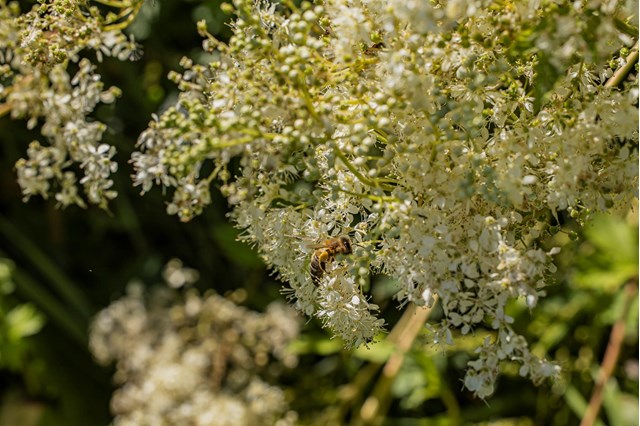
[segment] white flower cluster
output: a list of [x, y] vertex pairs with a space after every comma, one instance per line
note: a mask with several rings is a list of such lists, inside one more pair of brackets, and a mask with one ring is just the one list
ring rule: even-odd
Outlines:
[[[155, 291], [151, 296], [144, 296], [142, 286], [131, 284], [127, 295], [113, 303], [96, 316], [90, 332], [90, 349], [98, 361], [105, 364], [116, 360], [115, 382], [121, 386], [113, 395], [111, 405], [115, 425], [252, 425], [257, 424], [286, 426], [294, 423], [297, 415], [289, 410], [283, 390], [267, 382], [285, 368], [293, 368], [298, 360], [285, 348], [299, 333], [299, 322], [293, 310], [281, 304], [271, 304], [263, 314], [247, 310], [213, 293], [201, 296], [195, 292], [187, 292], [182, 302], [166, 287]], [[175, 266], [169, 274], [176, 274]]]
[[[539, 0], [534, 2], [330, 0], [321, 5], [279, 6], [263, 1], [235, 0], [234, 35], [226, 46], [199, 27], [207, 49], [219, 58], [206, 67], [184, 59], [185, 73], [172, 75], [182, 92], [179, 103], [152, 121], [139, 140], [139, 150], [133, 157], [136, 184], [145, 192], [155, 184], [176, 189], [168, 211], [188, 221], [210, 203], [209, 186], [216, 178], [234, 209], [232, 217], [271, 267], [289, 284], [298, 310], [318, 317], [350, 346], [372, 341], [384, 325], [363, 290], [373, 272], [387, 275], [399, 282], [398, 302], [429, 305], [439, 298], [445, 315], [434, 337], [445, 342], [454, 329], [465, 335], [480, 327], [494, 331], [470, 366], [466, 385], [480, 396], [490, 395], [500, 361], [520, 362], [522, 374], [537, 382], [557, 370], [531, 354], [526, 343], [511, 327], [512, 319], [505, 313], [509, 302], [521, 298], [533, 309], [554, 268], [551, 257], [557, 250], [543, 251], [541, 242], [556, 231], [559, 217], [564, 211], [581, 221], [595, 211], [627, 205], [637, 194], [638, 92], [636, 84], [604, 85], [625, 62], [635, 29], [625, 33], [625, 10], [615, 0], [580, 2]], [[335, 256], [317, 286], [309, 275], [313, 246], [338, 235], [351, 237], [353, 254]]]
[[105, 55], [128, 59], [135, 53], [136, 45], [119, 30], [109, 18], [103, 18], [97, 7], [88, 7], [83, 2], [63, 0], [39, 2], [30, 12], [21, 15], [17, 3], [0, 4], [0, 76], [5, 84], [0, 86], [0, 116], [10, 112], [12, 119], [26, 119], [28, 128], [39, 126], [40, 132], [47, 140], [46, 145], [34, 140], [29, 146], [26, 157], [16, 163], [19, 184], [26, 200], [35, 195], [46, 197], [53, 193], [59, 205], [65, 207], [73, 204], [85, 206], [85, 202], [79, 193], [78, 184], [82, 186], [89, 202], [106, 209], [109, 200], [116, 196], [110, 176], [117, 170], [117, 163], [113, 159], [116, 148], [100, 142], [106, 126], [90, 117], [97, 103], [112, 103], [120, 92], [115, 86], [106, 90], [89, 59], [80, 59], [79, 54], [83, 49], [95, 50], [99, 60]]
[[530, 353], [526, 340], [509, 329], [501, 328], [498, 333], [497, 338], [498, 344], [491, 342], [489, 338], [485, 338], [483, 345], [476, 350], [479, 355], [477, 359], [473, 360], [468, 363], [469, 368], [464, 381], [465, 387], [476, 395], [482, 398], [488, 397], [493, 393], [501, 362], [507, 360], [520, 362], [519, 375], [523, 377], [530, 377], [534, 383], [538, 384], [547, 378], [557, 376], [560, 371], [560, 367], [547, 361], [537, 358]]

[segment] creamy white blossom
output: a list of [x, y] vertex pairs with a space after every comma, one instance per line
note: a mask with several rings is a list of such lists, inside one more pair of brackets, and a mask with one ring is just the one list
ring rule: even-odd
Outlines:
[[[231, 216], [247, 241], [290, 288], [287, 293], [299, 311], [316, 317], [348, 346], [371, 343], [385, 326], [367, 292], [375, 273], [389, 276], [397, 283], [399, 304], [441, 305], [444, 318], [432, 327], [434, 341], [451, 343], [454, 329], [465, 335], [481, 328], [491, 333], [470, 365], [465, 385], [482, 398], [492, 393], [501, 362], [518, 362], [521, 374], [537, 382], [556, 373], [556, 367], [532, 355], [525, 340], [513, 330], [508, 304], [519, 298], [533, 310], [550, 281], [556, 250], [543, 245], [568, 216], [580, 224], [595, 212], [626, 208], [638, 193], [638, 88], [635, 74], [624, 75], [637, 33], [637, 10], [626, 10], [620, 1], [437, 1], [327, 0], [317, 4], [250, 0], [234, 0], [233, 35], [227, 45], [214, 38], [200, 22], [205, 48], [215, 59], [205, 66], [183, 58], [183, 72], [169, 75], [181, 92], [178, 102], [153, 119], [141, 135], [131, 161], [135, 170], [134, 183], [144, 194], [157, 184], [170, 191], [167, 211], [188, 222], [212, 202], [211, 185], [217, 183], [232, 207]], [[54, 194], [59, 205], [84, 204], [79, 185], [88, 201], [104, 207], [116, 196], [110, 176], [118, 170], [114, 149], [100, 141], [106, 126], [87, 118], [99, 102], [112, 102], [118, 92], [104, 89], [92, 63], [79, 59], [82, 48], [123, 59], [135, 56], [136, 44], [121, 33], [117, 15], [103, 17], [98, 9], [61, 1], [44, 2], [22, 17], [12, 5], [0, 9], [0, 76], [9, 83], [0, 87], [0, 110], [39, 128], [46, 141], [33, 141], [15, 168], [25, 198]], [[315, 245], [340, 235], [351, 238], [354, 253], [334, 256], [318, 286], [310, 278], [309, 267]], [[192, 277], [171, 275], [175, 288], [187, 284]], [[69, 76], [65, 63], [77, 62], [78, 72]], [[229, 402], [224, 410], [242, 410]]]
[[10, 112], [11, 118], [27, 120], [27, 128], [38, 128], [44, 140], [31, 142], [27, 151], [28, 157], [18, 160], [16, 164], [18, 179], [25, 201], [35, 194], [46, 198], [53, 193], [59, 206], [78, 205], [84, 207], [87, 202], [105, 208], [116, 195], [111, 177], [117, 170], [117, 164], [114, 160], [115, 148], [100, 142], [107, 127], [90, 116], [99, 103], [112, 103], [120, 92], [116, 87], [105, 89], [100, 77], [95, 71], [96, 67], [86, 57], [82, 59], [80, 53], [87, 48], [96, 51], [99, 61], [103, 55], [115, 56], [123, 60], [131, 59], [137, 48], [135, 42], [123, 33], [117, 22], [131, 7], [135, 7], [136, 0], [121, 3], [123, 15], [102, 16], [98, 7], [91, 7], [85, 2], [58, 0], [39, 2], [28, 12], [21, 15], [16, 3], [0, 4], [0, 76], [4, 84], [0, 87], [0, 116]]
[[[399, 283], [398, 302], [432, 305], [437, 297], [445, 314], [439, 325], [432, 327], [434, 340], [451, 343], [455, 328], [465, 335], [481, 327], [492, 332], [470, 364], [465, 385], [479, 397], [492, 394], [501, 361], [520, 363], [520, 373], [536, 382], [557, 373], [557, 368], [531, 354], [526, 341], [512, 329], [513, 318], [506, 314], [509, 302], [521, 298], [532, 310], [550, 281], [556, 249], [545, 251], [541, 243], [556, 231], [559, 217], [567, 212], [580, 223], [594, 212], [628, 204], [637, 194], [638, 91], [631, 82], [612, 88], [604, 85], [622, 65], [632, 39], [614, 24], [628, 13], [615, 0], [576, 5], [571, 2], [462, 2], [328, 0], [321, 5], [275, 6], [266, 1], [235, 0], [234, 35], [226, 46], [199, 27], [206, 48], [220, 57], [206, 67], [183, 59], [184, 74], [171, 74], [182, 92], [179, 103], [154, 119], [139, 139], [139, 152], [134, 154], [135, 182], [146, 192], [155, 184], [176, 188], [168, 211], [187, 221], [210, 203], [209, 184], [217, 179], [234, 210], [230, 215], [244, 232], [241, 238], [256, 247], [266, 261], [290, 287], [288, 293], [300, 311], [317, 317], [349, 346], [370, 342], [385, 325], [365, 292], [372, 273], [383, 273]], [[354, 254], [335, 258], [316, 287], [308, 274], [314, 245], [328, 238], [346, 235], [353, 240]]]
[[[253, 312], [213, 293], [202, 296], [191, 289], [181, 296], [165, 287], [146, 294], [141, 285], [133, 283], [129, 286], [127, 295], [114, 302], [96, 316], [91, 328], [89, 347], [96, 358], [102, 365], [115, 361], [116, 369], [114, 380], [119, 387], [112, 396], [111, 409], [114, 415], [113, 425], [170, 425], [183, 424], [206, 425], [245, 425], [262, 424], [293, 425], [297, 415], [288, 409], [288, 401], [282, 389], [266, 382], [265, 376], [276, 367], [294, 368], [298, 359], [286, 347], [299, 333], [299, 323], [294, 311], [281, 304], [271, 304], [264, 313]], [[194, 271], [183, 267], [177, 259], [167, 265], [165, 275], [169, 285], [175, 287], [177, 275], [181, 281], [195, 281]]]

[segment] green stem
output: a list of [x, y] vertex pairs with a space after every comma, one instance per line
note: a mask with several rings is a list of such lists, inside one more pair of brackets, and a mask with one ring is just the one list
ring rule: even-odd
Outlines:
[[137, 4], [124, 10], [118, 15], [118, 19], [124, 18], [123, 21], [106, 25], [103, 28], [103, 30], [108, 31], [116, 31], [124, 29], [128, 27], [138, 14], [143, 3], [142, 1]]
[[82, 292], [80, 292], [74, 283], [66, 277], [58, 267], [34, 244], [4, 217], [0, 215], [0, 234], [3, 234], [17, 249], [21, 251], [26, 258], [42, 273], [44, 277], [47, 277], [55, 289], [68, 306], [80, 314], [85, 321], [88, 320], [92, 312], [89, 302]]
[[376, 140], [380, 141], [382, 143], [387, 144], [388, 142], [388, 135], [385, 134], [387, 133], [383, 131], [378, 129], [373, 129], [369, 131], [378, 139]]
[[122, 9], [126, 7], [130, 7], [130, 6], [129, 2], [120, 1], [114, 0], [111, 1], [107, 0], [93, 0], [97, 3], [99, 3], [103, 5], [115, 8], [119, 8]]
[[358, 193], [342, 189], [343, 188], [336, 187], [335, 189], [340, 192], [360, 198], [366, 198], [372, 200], [372, 201], [387, 202], [399, 201], [397, 198], [389, 196], [377, 196], [369, 194]]
[[363, 175], [357, 170], [340, 149], [336, 146], [334, 146], [333, 151], [336, 155], [345, 165], [349, 171], [353, 173], [356, 178], [364, 184], [368, 186], [382, 189], [386, 191], [391, 191], [395, 188], [387, 185], [380, 185], [378, 182], [372, 181]]
[[452, 425], [458, 425], [462, 424], [461, 411], [460, 406], [454, 394], [446, 382], [446, 378], [442, 377], [441, 381], [440, 390], [441, 388], [440, 397], [447, 410], [447, 416], [450, 421]]
[[311, 96], [303, 82], [299, 84], [301, 94], [302, 93], [305, 104], [306, 105], [309, 112], [314, 119], [319, 120], [319, 117], [316, 110], [315, 109]]

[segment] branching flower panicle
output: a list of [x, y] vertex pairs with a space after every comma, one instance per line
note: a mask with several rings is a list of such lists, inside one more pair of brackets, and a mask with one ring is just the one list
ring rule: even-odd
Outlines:
[[0, 88], [0, 116], [10, 113], [13, 119], [26, 119], [28, 128], [38, 127], [47, 142], [33, 141], [29, 146], [26, 157], [16, 163], [19, 184], [26, 201], [35, 194], [46, 198], [53, 194], [59, 206], [78, 205], [84, 207], [86, 203], [79, 190], [80, 184], [89, 203], [106, 208], [110, 200], [116, 197], [111, 176], [118, 168], [114, 160], [115, 148], [101, 142], [106, 126], [90, 117], [98, 103], [112, 103], [121, 92], [114, 86], [106, 90], [89, 59], [80, 56], [87, 51], [93, 51], [97, 60], [101, 61], [104, 55], [126, 60], [136, 57], [138, 47], [134, 41], [121, 32], [142, 4], [142, 0], [120, 1], [121, 13], [103, 16], [98, 8], [83, 1], [63, 0], [40, 1], [28, 13], [21, 14], [17, 3], [0, 2], [0, 74], [3, 84]]
[[[512, 328], [506, 309], [510, 300], [521, 299], [532, 309], [548, 283], [556, 250], [544, 251], [539, 242], [556, 232], [551, 220], [566, 212], [581, 222], [593, 212], [627, 204], [637, 195], [638, 89], [633, 83], [613, 89], [604, 84], [625, 61], [620, 49], [631, 46], [633, 34], [619, 29], [628, 14], [618, 2], [516, 2], [326, 1], [321, 4], [279, 5], [263, 1], [235, 0], [234, 34], [227, 46], [207, 33], [205, 23], [199, 25], [205, 49], [219, 58], [206, 66], [183, 60], [184, 73], [171, 75], [182, 92], [179, 103], [154, 119], [139, 139], [139, 152], [134, 154], [135, 182], [145, 193], [155, 184], [175, 189], [168, 211], [188, 221], [210, 203], [209, 184], [216, 178], [233, 208], [232, 217], [244, 232], [242, 238], [257, 248], [265, 260], [290, 286], [296, 308], [308, 315], [316, 315], [349, 346], [371, 341], [384, 325], [362, 289], [371, 272], [389, 275], [400, 284], [397, 301], [431, 305], [438, 296], [445, 314], [434, 338], [446, 342], [454, 329], [465, 335], [482, 326], [495, 330], [495, 337], [479, 349], [479, 358], [471, 363], [465, 385], [482, 398], [491, 394], [500, 361], [521, 363], [520, 373], [535, 381], [557, 374], [557, 368], [533, 355]], [[357, 244], [352, 255], [335, 260], [317, 287], [308, 276], [311, 243], [346, 234]]]
[[[637, 34], [621, 1], [511, 1], [327, 0], [316, 4], [254, 0], [236, 0], [223, 8], [236, 14], [228, 45], [208, 34], [204, 21], [197, 26], [214, 61], [203, 66], [185, 57], [182, 72], [169, 75], [181, 91], [177, 103], [153, 118], [133, 153], [134, 183], [143, 193], [158, 185], [170, 191], [167, 211], [187, 222], [212, 203], [210, 188], [216, 181], [232, 207], [231, 217], [242, 231], [242, 239], [257, 248], [269, 266], [290, 286], [289, 296], [299, 311], [316, 317], [348, 346], [371, 343], [385, 326], [366, 290], [373, 274], [384, 274], [398, 283], [398, 304], [432, 305], [438, 299], [445, 316], [433, 329], [434, 341], [449, 342], [455, 333], [466, 335], [481, 327], [492, 331], [469, 366], [465, 385], [482, 398], [490, 395], [502, 362], [519, 363], [520, 374], [536, 382], [557, 373], [557, 367], [532, 354], [526, 341], [513, 329], [508, 305], [518, 299], [533, 309], [550, 281], [556, 251], [541, 244], [557, 231], [562, 217], [573, 217], [579, 225], [595, 212], [626, 208], [638, 193], [638, 88], [635, 74], [624, 77]], [[106, 126], [90, 118], [96, 104], [113, 102], [119, 90], [104, 88], [93, 64], [80, 53], [87, 50], [128, 60], [136, 55], [136, 44], [121, 32], [139, 10], [141, 0], [117, 2], [119, 13], [103, 15], [88, 3], [69, 0], [46, 0], [22, 16], [17, 5], [0, 0], [0, 112], [39, 128], [46, 141], [33, 141], [15, 167], [24, 197], [54, 195], [60, 206], [94, 204], [104, 207], [116, 195], [111, 177], [117, 168], [114, 148], [101, 142]], [[310, 278], [311, 245], [344, 235], [353, 242], [353, 252], [327, 261], [319, 283]], [[111, 7], [116, 3], [96, 0]]]

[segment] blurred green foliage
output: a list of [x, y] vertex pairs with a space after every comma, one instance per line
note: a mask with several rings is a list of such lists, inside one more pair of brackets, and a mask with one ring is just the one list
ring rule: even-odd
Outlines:
[[6, 370], [24, 375], [26, 387], [35, 391], [40, 391], [33, 375], [34, 371], [27, 366], [30, 360], [35, 354], [35, 349], [28, 338], [41, 330], [44, 324], [45, 318], [32, 303], [17, 303], [11, 296], [15, 289], [11, 275], [15, 265], [7, 259], [0, 259], [0, 368]]
[[584, 231], [586, 242], [580, 246], [576, 258], [575, 271], [571, 280], [578, 288], [613, 294], [630, 279], [638, 276], [638, 235], [637, 230], [631, 228], [624, 221], [602, 215], [594, 218]]
[[[141, 198], [128, 179], [129, 172], [120, 170], [115, 183], [119, 196], [108, 213], [94, 209], [55, 210], [53, 201], [35, 199], [23, 204], [12, 166], [36, 134], [5, 116], [0, 122], [0, 257], [13, 259], [0, 261], [0, 378], [0, 425], [99, 425], [109, 423], [110, 371], [95, 365], [86, 347], [90, 316], [124, 293], [126, 284], [135, 277], [149, 283], [156, 282], [164, 263], [175, 256], [200, 272], [200, 285], [226, 295], [241, 288], [245, 305], [259, 310], [278, 297], [281, 284], [273, 279], [252, 249], [235, 241], [237, 232], [225, 219], [227, 208], [225, 199], [214, 192], [213, 207], [187, 225], [166, 214], [159, 190]], [[561, 246], [556, 275], [557, 283], [531, 312], [523, 302], [510, 307], [517, 331], [535, 343], [534, 353], [554, 359], [563, 366], [563, 381], [535, 387], [519, 377], [517, 367], [505, 368], [495, 396], [485, 403], [462, 389], [462, 369], [473, 356], [473, 348], [492, 332], [480, 329], [458, 338], [456, 346], [443, 349], [430, 344], [427, 330], [405, 356], [403, 364], [390, 387], [388, 425], [443, 425], [466, 424], [521, 425], [577, 425], [591, 393], [613, 324], [625, 313], [626, 334], [617, 366], [605, 389], [602, 425], [638, 425], [638, 297], [622, 291], [629, 282], [637, 288], [638, 266], [638, 238], [637, 213], [629, 220], [599, 215], [580, 233], [568, 219], [551, 245]], [[163, 100], [175, 98], [175, 89], [166, 79], [167, 72], [177, 69], [181, 56], [198, 57], [201, 41], [196, 32], [196, 20], [206, 19], [210, 31], [223, 39], [230, 35], [217, 1], [154, 0], [146, 3], [131, 30], [144, 47], [144, 56], [138, 62], [124, 63], [107, 58], [99, 70], [107, 85], [118, 85], [125, 95], [113, 106], [102, 106], [95, 116], [109, 125], [108, 142], [118, 147], [118, 160], [124, 169], [139, 132], [146, 127], [152, 113], [163, 109]], [[393, 346], [383, 343], [349, 353], [337, 341], [329, 339], [313, 321], [309, 323], [302, 338], [291, 348], [301, 355], [300, 365], [283, 384], [303, 422], [321, 424], [324, 419], [352, 417], [380, 375], [380, 369], [393, 353]], [[392, 325], [400, 314], [389, 302], [395, 284], [382, 277], [372, 283], [372, 296]], [[578, 239], [568, 239], [569, 232], [579, 232]], [[543, 59], [538, 72], [545, 72]]]

